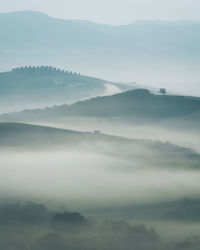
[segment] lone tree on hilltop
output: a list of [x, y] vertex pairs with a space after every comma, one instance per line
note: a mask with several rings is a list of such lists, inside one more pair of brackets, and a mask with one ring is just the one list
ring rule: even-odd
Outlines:
[[161, 88], [159, 91], [159, 93], [165, 95], [167, 92], [165, 88]]

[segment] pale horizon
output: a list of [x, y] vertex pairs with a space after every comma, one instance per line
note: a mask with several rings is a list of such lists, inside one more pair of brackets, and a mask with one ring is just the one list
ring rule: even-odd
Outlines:
[[119, 25], [128, 24], [137, 21], [148, 21], [152, 20], [161, 21], [169, 21], [190, 20], [199, 21], [200, 19], [199, 11], [200, 7], [200, 2], [196, 0], [186, 1], [188, 0], [168, 0], [170, 1], [162, 0], [155, 0], [151, 1], [145, 0], [133, 0], [117, 1], [112, 0], [108, 1], [88, 0], [80, 1], [82, 0], [45, 0], [41, 1], [37, 0], [33, 1], [17, 0], [15, 1], [11, 0], [3, 1], [5, 0], [0, 0], [1, 7], [0, 8], [0, 12], [2, 13], [18, 11], [36, 11], [41, 12], [53, 17], [61, 19], [80, 20], [87, 20], [92, 22], [113, 25]]
[[135, 23], [150, 22], [161, 22], [165, 23], [182, 22], [200, 22], [200, 19], [171, 19], [167, 20], [157, 19], [143, 19], [133, 20], [129, 22], [120, 24], [114, 24], [94, 21], [89, 19], [82, 19], [59, 17], [54, 16], [49, 14], [42, 11], [36, 10], [32, 10], [26, 9], [28, 10], [18, 10], [10, 11], [0, 12], [0, 14], [9, 14], [14, 13], [27, 12], [40, 13], [45, 15], [51, 18], [60, 19], [58, 20], [75, 21], [84, 21], [93, 23], [106, 25], [113, 26], [120, 26], [127, 25]]

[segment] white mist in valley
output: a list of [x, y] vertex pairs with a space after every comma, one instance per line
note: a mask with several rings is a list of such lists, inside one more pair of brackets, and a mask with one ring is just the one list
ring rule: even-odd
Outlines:
[[[200, 129], [191, 127], [190, 126], [181, 128], [180, 122], [176, 122], [176, 119], [170, 120], [166, 119], [162, 122], [153, 124], [139, 124], [135, 123], [131, 124], [128, 120], [124, 119], [123, 121], [115, 118], [105, 119], [105, 118], [75, 117], [71, 117], [67, 118], [54, 119], [54, 121], [50, 120], [43, 122], [39, 121], [35, 121], [32, 123], [38, 124], [45, 125], [67, 129], [71, 129], [85, 132], [86, 131], [93, 131], [97, 130], [101, 132], [106, 134], [113, 135], [122, 136], [126, 138], [133, 138], [153, 140], [153, 141], [158, 140], [164, 142], [168, 141], [174, 144], [185, 147], [190, 147], [200, 153], [200, 142], [198, 134]], [[171, 123], [171, 126], [168, 125]]]
[[0, 176], [0, 181], [1, 197], [7, 197], [17, 199], [29, 199], [58, 201], [72, 207], [81, 206], [102, 205], [118, 205], [134, 203], [155, 202], [177, 199], [182, 199], [184, 196], [195, 197], [198, 193], [200, 186], [199, 182], [200, 172], [196, 170], [179, 170], [157, 169], [149, 166], [137, 167], [137, 160], [132, 162], [124, 159], [119, 159], [111, 156], [93, 153], [77, 151], [23, 152], [7, 152], [1, 153], [0, 170], [3, 175]]

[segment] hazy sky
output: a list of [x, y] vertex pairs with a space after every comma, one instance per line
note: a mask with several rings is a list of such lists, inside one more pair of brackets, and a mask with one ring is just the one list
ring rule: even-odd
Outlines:
[[159, 19], [164, 20], [191, 19], [200, 19], [200, 0], [0, 0], [0, 12], [4, 12], [20, 10], [35, 10], [44, 12], [52, 16], [69, 19], [85, 19], [97, 22], [112, 24], [123, 24], [131, 22], [135, 20]]

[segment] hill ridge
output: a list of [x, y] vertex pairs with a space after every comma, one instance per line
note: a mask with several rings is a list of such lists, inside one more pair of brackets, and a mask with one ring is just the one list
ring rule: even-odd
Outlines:
[[197, 114], [193, 119], [199, 119], [200, 102], [200, 98], [198, 97], [175, 95], [156, 95], [152, 93], [146, 89], [136, 89], [108, 96], [96, 97], [88, 99], [83, 101], [79, 101], [70, 105], [62, 104], [64, 105], [44, 108], [46, 109], [25, 110], [21, 112], [17, 113], [5, 114], [0, 116], [0, 120], [2, 120], [10, 117], [11, 119], [18, 118], [28, 115], [35, 117], [37, 119], [47, 117], [51, 118], [56, 117], [68, 117], [72, 116], [91, 117], [123, 117], [148, 120], [162, 120], [170, 118], [178, 118], [190, 115]]

